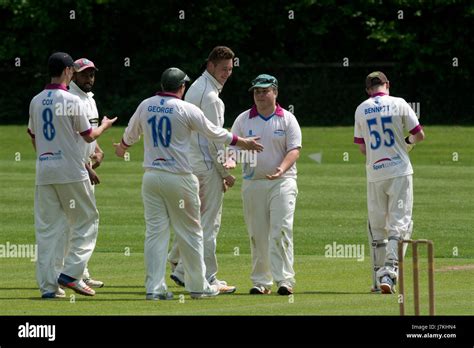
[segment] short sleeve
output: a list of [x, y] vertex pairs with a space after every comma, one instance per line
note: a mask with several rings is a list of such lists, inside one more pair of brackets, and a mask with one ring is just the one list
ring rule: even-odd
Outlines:
[[244, 137], [243, 133], [241, 130], [241, 121], [242, 117], [240, 116], [238, 116], [234, 122], [231, 129], [231, 133], [240, 137]]
[[402, 106], [404, 111], [403, 114], [404, 125], [405, 131], [407, 131], [411, 133], [411, 134], [415, 134], [419, 132], [421, 130], [421, 126], [415, 112], [414, 111], [408, 103], [404, 100], [403, 99]]
[[354, 126], [354, 143], [357, 144], [363, 144], [365, 143], [363, 131], [357, 116], [357, 109], [354, 118], [355, 119]]
[[89, 121], [85, 111], [85, 106], [83, 102], [78, 98], [74, 98], [73, 102], [77, 104], [75, 104], [77, 107], [73, 109], [78, 111], [68, 117], [72, 118], [73, 129], [81, 135], [85, 135], [89, 134], [92, 130], [92, 128]]
[[35, 128], [33, 110], [33, 104], [31, 101], [29, 109], [29, 115], [28, 130], [28, 134], [33, 138], [35, 138]]
[[294, 149], [298, 149], [302, 147], [302, 136], [301, 129], [295, 116], [291, 114], [289, 115], [289, 119], [288, 128], [286, 134], [286, 148], [287, 152], [288, 152]]
[[143, 134], [143, 131], [141, 123], [141, 112], [144, 102], [142, 102], [137, 108], [135, 112], [130, 119], [128, 125], [123, 134], [122, 141], [125, 146], [130, 146], [137, 142], [140, 138], [141, 134]]

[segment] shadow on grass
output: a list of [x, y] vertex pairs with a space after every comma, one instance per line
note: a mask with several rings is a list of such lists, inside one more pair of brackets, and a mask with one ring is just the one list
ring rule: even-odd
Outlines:
[[[293, 294], [294, 296], [303, 295], [359, 295], [372, 294], [369, 292], [348, 292], [328, 291], [298, 291]], [[250, 294], [247, 292], [242, 293], [226, 294], [222, 294], [218, 296], [244, 296], [261, 297], [263, 297], [261, 298], [278, 296], [283, 297], [287, 297], [290, 295], [280, 295], [275, 291], [274, 293], [272, 290], [272, 293], [268, 295]]]
[[0, 291], [5, 290], [40, 290], [36, 287], [32, 287], [34, 288], [28, 287], [0, 287]]

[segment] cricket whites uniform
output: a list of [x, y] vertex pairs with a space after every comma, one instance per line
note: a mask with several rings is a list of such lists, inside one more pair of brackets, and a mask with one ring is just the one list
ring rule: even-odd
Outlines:
[[205, 267], [203, 257], [203, 234], [200, 222], [199, 182], [193, 172], [189, 157], [192, 130], [198, 132], [215, 142], [230, 144], [235, 144], [238, 138], [227, 131], [212, 124], [197, 107], [178, 98], [172, 93], [159, 93], [155, 96], [144, 100], [138, 107], [131, 119], [122, 139], [124, 145], [129, 146], [139, 140], [141, 134], [144, 134], [144, 159], [143, 166], [145, 170], [142, 187], [146, 225], [145, 255], [146, 269], [146, 290], [148, 294], [165, 294], [167, 290], [165, 279], [167, 252], [170, 234], [170, 225], [174, 229], [184, 269], [184, 279], [187, 291], [198, 293], [209, 291], [210, 286], [205, 277]]
[[[224, 194], [223, 187], [223, 179], [231, 174], [217, 160], [219, 151], [225, 152], [225, 146], [221, 143], [214, 143], [198, 132], [193, 131], [191, 137], [191, 143], [189, 160], [195, 175], [199, 181], [199, 195], [201, 202], [201, 222], [204, 240], [204, 260], [206, 268], [206, 279], [211, 283], [215, 280], [218, 268], [216, 253], [216, 240], [220, 228], [223, 198]], [[219, 95], [223, 87], [207, 70], [189, 87], [184, 100], [200, 108], [208, 120], [218, 127], [224, 127], [224, 114], [225, 106]], [[170, 253], [170, 260], [175, 263], [179, 257], [179, 252], [175, 242]], [[173, 273], [180, 279], [184, 279], [184, 270], [180, 262]]]
[[[70, 93], [79, 97], [83, 103], [85, 113], [93, 129], [97, 128], [99, 124], [99, 117], [98, 110], [95, 101], [93, 97], [95, 95], [91, 92], [87, 93], [83, 91], [76, 85], [74, 81], [71, 81], [69, 88]], [[96, 143], [98, 142], [94, 141], [88, 144], [85, 140], [84, 142], [79, 144], [83, 147], [83, 154], [85, 163], [92, 164], [90, 157], [95, 153]]]
[[373, 268], [374, 286], [377, 286], [378, 278], [389, 273], [396, 280], [398, 265], [398, 240], [403, 239], [409, 239], [412, 232], [413, 185], [412, 180], [413, 169], [408, 154], [404, 133], [409, 132], [414, 135], [422, 130], [415, 113], [404, 99], [390, 96], [383, 93], [377, 93], [359, 105], [355, 113], [354, 144], [366, 144], [366, 161], [369, 241], [372, 245], [371, 252]]
[[266, 175], [273, 174], [289, 151], [301, 148], [302, 144], [301, 130], [294, 115], [281, 107], [277, 104], [274, 114], [266, 118], [258, 114], [255, 106], [239, 115], [232, 126], [232, 133], [242, 137], [261, 137], [259, 141], [264, 147], [264, 151], [257, 154], [256, 166], [252, 167], [247, 163], [243, 165], [243, 175], [242, 192], [244, 216], [250, 239], [253, 264], [252, 268], [251, 279], [254, 285], [270, 289], [274, 279], [279, 285], [283, 283], [293, 287], [295, 283], [293, 265], [294, 261], [293, 246], [293, 222], [296, 200], [298, 192], [296, 180], [297, 176], [296, 164], [289, 168], [278, 180], [267, 180]]
[[[94, 93], [90, 92], [86, 93], [79, 88], [75, 82], [71, 81], [69, 88], [70, 93], [79, 97], [83, 103], [83, 111], [86, 115], [93, 129], [97, 129], [99, 122], [99, 116], [98, 111], [95, 100], [93, 98]], [[96, 141], [89, 143], [82, 139], [80, 139], [78, 143], [82, 150], [81, 150], [83, 155], [84, 163], [89, 163], [92, 168], [92, 163], [90, 158], [95, 152], [96, 145]], [[90, 278], [89, 270], [86, 264], [83, 277], [85, 279]], [[95, 186], [91, 184], [92, 192], [95, 193]], [[65, 243], [66, 253], [68, 246], [68, 241], [64, 241]], [[93, 241], [95, 250], [96, 239]]]
[[89, 134], [92, 129], [86, 116], [81, 113], [82, 107], [80, 99], [68, 92], [66, 85], [48, 84], [44, 90], [33, 98], [30, 104], [28, 132], [35, 141], [37, 157], [36, 164], [35, 217], [36, 241], [38, 246], [37, 279], [41, 294], [54, 293], [59, 289], [55, 264], [61, 247], [60, 242], [65, 231], [70, 234], [71, 245], [65, 258], [62, 273], [73, 278], [80, 279], [93, 250], [96, 237], [99, 216], [87, 171], [84, 166], [82, 151], [80, 143], [84, 141], [80, 136]]

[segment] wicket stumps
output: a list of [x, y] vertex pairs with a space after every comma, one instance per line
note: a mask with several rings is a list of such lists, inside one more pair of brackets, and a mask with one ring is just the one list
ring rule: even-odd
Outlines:
[[429, 315], [435, 315], [434, 283], [434, 246], [433, 241], [424, 239], [419, 240], [403, 240], [399, 241], [398, 249], [399, 267], [398, 284], [399, 282], [399, 295], [402, 297], [399, 299], [400, 307], [400, 315], [405, 315], [405, 303], [404, 280], [404, 253], [403, 251], [404, 243], [412, 244], [413, 254], [412, 256], [413, 260], [413, 271], [414, 293], [414, 303], [415, 315], [420, 316], [419, 291], [419, 275], [418, 252], [418, 244], [426, 244], [428, 252], [428, 271], [429, 293]]

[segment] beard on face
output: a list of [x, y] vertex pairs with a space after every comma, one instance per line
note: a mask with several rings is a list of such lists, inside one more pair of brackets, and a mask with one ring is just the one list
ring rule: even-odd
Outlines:
[[87, 93], [91, 91], [92, 89], [92, 85], [91, 85], [87, 83], [85, 84], [79, 85], [78, 83], [78, 85], [81, 90]]

